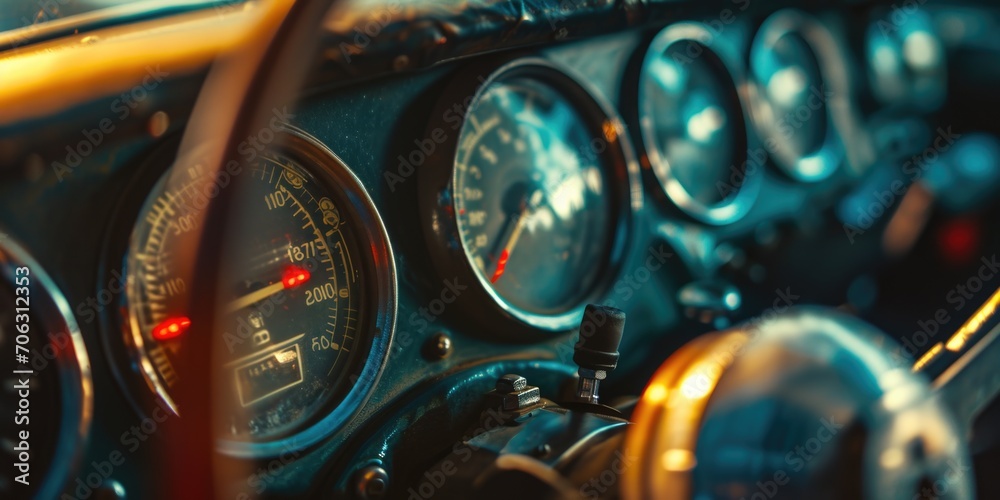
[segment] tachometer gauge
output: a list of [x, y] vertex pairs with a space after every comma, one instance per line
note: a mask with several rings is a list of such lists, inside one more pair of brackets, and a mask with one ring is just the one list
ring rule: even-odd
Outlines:
[[[233, 410], [219, 418], [219, 434], [232, 443], [221, 447], [240, 453], [239, 443], [272, 443], [308, 427], [313, 434], [328, 433], [359, 401], [381, 367], [391, 331], [394, 298], [391, 262], [383, 228], [360, 184], [338, 159], [314, 140], [290, 128], [282, 135], [285, 145], [262, 154], [231, 182], [238, 183], [242, 200], [227, 231], [226, 282], [219, 286], [228, 299], [222, 307], [228, 328], [217, 332], [227, 362], [221, 367], [230, 383], [225, 407]], [[150, 386], [163, 402], [183, 418], [184, 408], [177, 408], [171, 389], [183, 375], [176, 365], [192, 321], [187, 313], [189, 284], [176, 271], [179, 258], [195, 249], [200, 232], [195, 215], [206, 206], [206, 194], [196, 188], [201, 173], [197, 166], [177, 165], [160, 180], [143, 208], [131, 236], [125, 267], [127, 281], [128, 340]], [[298, 436], [296, 442], [305, 444], [310, 438]]]
[[665, 195], [687, 214], [703, 222], [720, 225], [733, 222], [747, 213], [756, 197], [766, 155], [748, 136], [747, 123], [737, 88], [737, 81], [723, 58], [726, 45], [701, 24], [679, 23], [666, 28], [655, 37], [644, 56], [639, 73], [637, 96], [634, 103], [642, 144], [650, 169]]
[[474, 95], [453, 142], [452, 154], [440, 159], [442, 168], [421, 178], [426, 211], [432, 219], [430, 227], [439, 230], [432, 243], [438, 250], [439, 263], [448, 271], [458, 267], [502, 312], [538, 329], [561, 330], [578, 323], [581, 307], [601, 292], [623, 251], [632, 203], [638, 201], [632, 178], [636, 168], [624, 137], [621, 122], [575, 80], [547, 63], [528, 59], [500, 68], [478, 88], [450, 91], [445, 95]]
[[755, 87], [754, 121], [776, 164], [796, 180], [814, 182], [828, 178], [843, 162], [845, 154], [838, 126], [848, 119], [849, 99], [845, 73], [841, 68], [846, 64], [834, 37], [819, 21], [799, 11], [788, 9], [774, 14], [762, 24], [752, 43], [749, 64]]

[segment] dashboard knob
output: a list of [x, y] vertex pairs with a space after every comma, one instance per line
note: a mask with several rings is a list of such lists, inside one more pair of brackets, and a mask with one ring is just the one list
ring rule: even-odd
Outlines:
[[625, 472], [624, 498], [852, 498], [911, 499], [930, 491], [956, 499], [973, 498], [971, 463], [962, 428], [921, 373], [915, 373], [906, 361], [892, 356], [894, 341], [862, 320], [836, 310], [806, 307], [697, 338], [673, 354], [654, 375], [635, 409], [622, 454], [639, 457], [640, 466]]
[[613, 307], [588, 304], [580, 325], [579, 338], [574, 348], [574, 362], [578, 365], [580, 380], [578, 387], [578, 398], [585, 402], [598, 404], [598, 388], [600, 381], [605, 379], [609, 373], [616, 368], [619, 357], [618, 348], [624, 332], [625, 312]]

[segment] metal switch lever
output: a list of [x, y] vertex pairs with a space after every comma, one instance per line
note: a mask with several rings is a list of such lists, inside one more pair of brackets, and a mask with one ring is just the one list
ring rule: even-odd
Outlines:
[[588, 304], [580, 325], [579, 338], [574, 348], [574, 362], [578, 365], [580, 378], [577, 393], [579, 400], [597, 405], [599, 399], [598, 392], [600, 381], [605, 379], [608, 373], [616, 368], [619, 357], [618, 348], [623, 335], [625, 320], [625, 313], [617, 308]]

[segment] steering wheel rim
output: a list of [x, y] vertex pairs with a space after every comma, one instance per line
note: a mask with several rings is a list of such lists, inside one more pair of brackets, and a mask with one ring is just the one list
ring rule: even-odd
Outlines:
[[[314, 60], [323, 19], [336, 0], [279, 0], [259, 3], [253, 7], [261, 9], [260, 21], [247, 32], [242, 51], [225, 55], [215, 62], [201, 90], [183, 135], [176, 164], [200, 165], [207, 174], [201, 178], [209, 192], [218, 193], [199, 214], [202, 231], [194, 254], [180, 272], [188, 276], [192, 283], [189, 308], [193, 321], [188, 344], [180, 357], [179, 367], [192, 375], [177, 387], [177, 402], [184, 410], [182, 423], [169, 429], [167, 477], [184, 479], [165, 482], [172, 498], [213, 498], [228, 487], [226, 477], [248, 477], [247, 462], [220, 461], [215, 450], [216, 437], [212, 427], [216, 384], [212, 383], [219, 319], [218, 309], [219, 271], [224, 257], [221, 250], [226, 226], [230, 218], [234, 193], [217, 180], [227, 173], [234, 177], [247, 168], [250, 159], [240, 153], [240, 145], [263, 128], [271, 111], [292, 103]], [[176, 169], [167, 182], [172, 182], [184, 169]]]

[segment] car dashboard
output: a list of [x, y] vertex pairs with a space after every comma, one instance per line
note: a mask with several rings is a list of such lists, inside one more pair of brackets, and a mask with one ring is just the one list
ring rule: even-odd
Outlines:
[[[125, 3], [60, 1], [20, 4], [0, 21], [0, 328], [4, 380], [3, 498], [509, 498], [993, 498], [1000, 488], [990, 473], [1000, 460], [998, 323], [1000, 128], [996, 125], [1000, 10], [988, 2], [604, 2], [598, 1], [338, 2], [307, 31], [273, 12], [317, 2], [182, 1]], [[255, 78], [237, 63], [257, 51], [263, 55]], [[225, 152], [213, 157], [211, 138], [229, 130]], [[243, 113], [226, 123], [226, 111], [244, 93]]]

